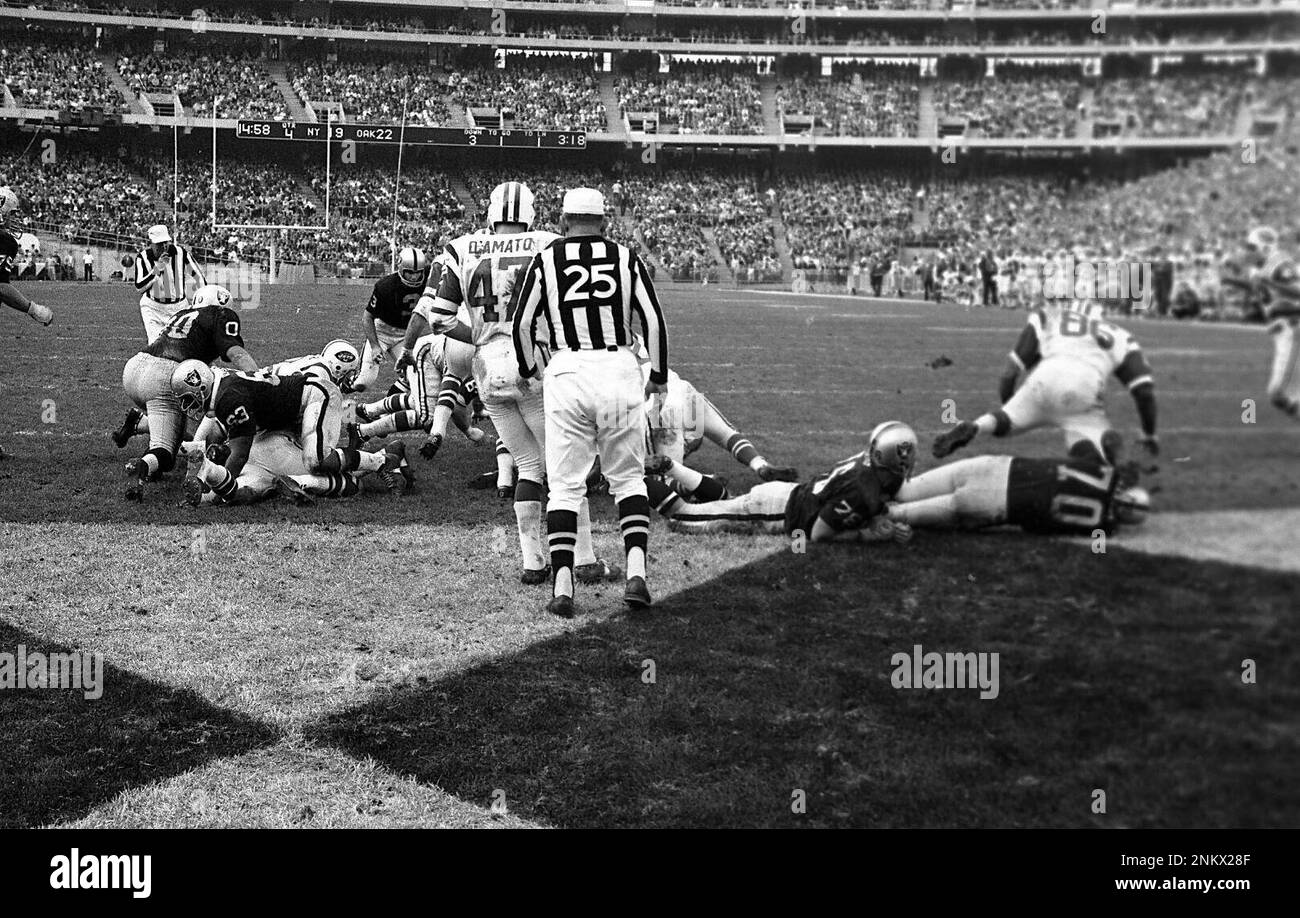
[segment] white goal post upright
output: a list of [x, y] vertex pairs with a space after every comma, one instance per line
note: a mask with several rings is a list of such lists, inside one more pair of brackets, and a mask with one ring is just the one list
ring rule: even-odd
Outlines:
[[400, 126], [397, 159], [395, 184], [393, 196], [393, 214], [392, 233], [390, 245], [390, 272], [396, 273], [397, 268], [397, 258], [399, 250], [398, 228], [399, 224], [398, 215], [398, 209], [400, 198], [401, 170], [404, 147], [404, 137], [408, 114], [410, 86], [408, 75], [406, 82], [404, 96], [402, 118]]

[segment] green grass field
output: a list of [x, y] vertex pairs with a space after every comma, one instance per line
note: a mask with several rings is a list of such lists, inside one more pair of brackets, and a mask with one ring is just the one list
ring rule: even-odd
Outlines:
[[[797, 555], [781, 537], [681, 536], [656, 521], [651, 539], [652, 616], [624, 615], [619, 584], [579, 590], [579, 617], [564, 623], [541, 612], [550, 590], [520, 586], [512, 511], [491, 493], [465, 490], [464, 481], [494, 461], [453, 434], [434, 464], [416, 458], [417, 491], [399, 498], [372, 486], [352, 501], [198, 510], [181, 506], [179, 474], [150, 490], [143, 505], [122, 501], [124, 458], [106, 437], [125, 407], [119, 373], [143, 335], [128, 286], [46, 285], [31, 291], [58, 311], [47, 330], [10, 311], [1, 317], [0, 442], [11, 455], [0, 467], [0, 652], [73, 649], [105, 655], [104, 697], [53, 691], [0, 691], [0, 826], [1300, 826], [1300, 636], [1294, 510], [1300, 507], [1300, 429], [1267, 405], [1262, 392], [1271, 351], [1262, 329], [1132, 322], [1157, 372], [1164, 451], [1144, 550], [1024, 536], [919, 533], [909, 546], [813, 546]], [[996, 376], [1024, 315], [912, 303], [669, 286], [663, 293], [675, 369], [713, 399], [768, 457], [812, 475], [859, 449], [876, 421], [899, 417], [929, 440], [941, 430], [944, 399], [972, 417], [993, 403]], [[337, 335], [359, 340], [364, 287], [263, 287], [260, 308], [245, 313], [245, 342], [261, 364], [314, 351]], [[1000, 653], [1001, 693], [992, 701], [972, 692], [893, 689], [891, 656], [918, 643], [927, 650]], [[725, 453], [707, 445], [692, 461], [744, 490], [757, 480]], [[596, 502], [597, 544], [607, 558], [622, 560], [610, 505]], [[1042, 456], [1059, 450], [1056, 435], [1036, 434], [998, 447]], [[1128, 437], [1137, 431], [1133, 407], [1115, 387], [1109, 413]], [[1242, 684], [1242, 660], [1256, 661], [1258, 681]], [[1243, 399], [1259, 402], [1254, 423], [1243, 423]], [[1106, 813], [1093, 813], [1094, 790], [1106, 790]], [[1216, 527], [1235, 510], [1238, 530]]]

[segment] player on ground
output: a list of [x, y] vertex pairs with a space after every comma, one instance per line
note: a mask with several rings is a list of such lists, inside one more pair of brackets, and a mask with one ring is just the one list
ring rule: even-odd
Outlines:
[[1135, 470], [1120, 471], [1099, 461], [1085, 443], [1076, 454], [1063, 460], [997, 456], [980, 456], [940, 466], [905, 482], [896, 495], [898, 503], [889, 505], [889, 519], [920, 528], [979, 528], [1011, 524], [1033, 533], [1090, 535], [1099, 529], [1110, 535], [1118, 524], [1137, 525], [1147, 517], [1150, 501], [1148, 493], [1136, 484]]
[[[423, 250], [415, 247], [405, 247], [399, 252], [396, 271], [381, 278], [374, 285], [371, 296], [363, 312], [363, 318], [366, 340], [362, 355], [362, 368], [355, 385], [358, 392], [368, 390], [376, 381], [380, 365], [386, 357], [396, 361], [405, 338], [412, 314], [431, 278], [430, 262]], [[399, 388], [404, 383], [399, 370]]]
[[[1084, 306], [1035, 308], [1010, 355], [998, 386], [1003, 408], [982, 415], [975, 421], [962, 421], [934, 440], [933, 455], [941, 459], [983, 434], [1004, 437], [1050, 425], [1064, 430], [1067, 450], [1073, 454], [1077, 443], [1090, 442], [1098, 459], [1114, 464], [1120, 439], [1112, 434], [1103, 445], [1103, 435], [1111, 430], [1103, 407], [1108, 379], [1112, 374], [1127, 387], [1136, 405], [1143, 433], [1139, 443], [1152, 460], [1158, 455], [1155, 389], [1151, 371], [1138, 344], [1127, 331], [1088, 312]], [[1016, 383], [1024, 375], [1024, 381], [1017, 392]]]
[[[428, 334], [418, 339], [413, 350], [413, 364], [405, 369], [408, 391], [396, 393], [376, 402], [358, 405], [356, 411], [360, 420], [359, 433], [364, 438], [411, 430], [423, 430], [431, 436], [421, 448], [421, 455], [430, 460], [435, 456], [445, 430], [445, 421], [441, 432], [433, 432], [439, 406], [450, 405], [449, 418], [475, 446], [484, 440], [485, 432], [472, 425], [471, 406], [476, 394], [473, 378], [457, 376], [458, 385], [444, 389], [442, 380], [453, 373], [452, 366], [470, 367], [474, 351], [473, 345], [438, 334]], [[413, 322], [422, 320], [414, 316]]]
[[[342, 395], [331, 380], [299, 374], [280, 377], [273, 374], [215, 371], [200, 360], [186, 360], [175, 369], [172, 382], [173, 391], [185, 413], [198, 420], [210, 411], [216, 426], [214, 435], [205, 435], [205, 439], [224, 443], [224, 450], [210, 445], [205, 454], [191, 454], [192, 463], [185, 483], [186, 501], [197, 506], [206, 485], [219, 499], [228, 502], [255, 499], [265, 496], [265, 490], [251, 488], [241, 495], [240, 486], [251, 483], [242, 476], [258, 433], [286, 434], [307, 475], [320, 478], [309, 483], [321, 493], [340, 497], [356, 491], [356, 481], [349, 473], [398, 472], [404, 458], [404, 445], [398, 440], [380, 454], [337, 445], [342, 423]], [[274, 469], [252, 470], [252, 479], [263, 479], [261, 472]], [[268, 452], [281, 447], [267, 443]]]
[[[541, 382], [520, 379], [515, 359], [511, 321], [516, 278], [531, 262], [534, 255], [558, 237], [555, 233], [530, 229], [535, 217], [532, 192], [521, 182], [503, 182], [492, 191], [488, 207], [489, 234], [466, 234], [449, 243], [440, 259], [446, 264], [436, 291], [426, 290], [416, 309], [422, 326], [413, 319], [407, 336], [422, 334], [425, 327], [438, 335], [456, 331], [475, 346], [471, 368], [477, 391], [496, 430], [518, 467], [514, 504], [523, 565], [521, 582], [532, 585], [544, 583], [551, 573], [542, 536], [545, 423]], [[582, 580], [601, 579], [611, 573], [608, 565], [596, 558], [591, 542], [589, 508], [585, 499], [581, 503], [575, 574]], [[464, 368], [450, 361], [441, 388], [461, 387]], [[469, 320], [468, 328], [456, 329], [462, 309]], [[436, 422], [429, 441], [441, 442]]]
[[[50, 309], [29, 299], [12, 284], [12, 273], [20, 248], [18, 240], [9, 227], [9, 215], [17, 210], [19, 203], [18, 196], [9, 187], [0, 187], [0, 301], [17, 311], [28, 314], [33, 320], [48, 327], [54, 319]], [[4, 457], [4, 450], [0, 447], [0, 457]]]
[[906, 523], [889, 520], [887, 505], [915, 468], [917, 437], [909, 425], [890, 420], [874, 427], [865, 450], [844, 461], [827, 474], [806, 483], [772, 482], [758, 485], [742, 496], [705, 503], [689, 503], [662, 481], [647, 479], [651, 506], [670, 519], [671, 529], [688, 533], [715, 532], [783, 533], [816, 542], [843, 541], [909, 541], [912, 531]]
[[1277, 231], [1269, 227], [1257, 227], [1248, 234], [1246, 246], [1254, 263], [1253, 281], [1262, 293], [1269, 334], [1273, 336], [1274, 356], [1267, 392], [1272, 404], [1293, 418], [1300, 419], [1300, 278], [1295, 260], [1279, 248]]
[[[232, 297], [225, 288], [210, 284], [199, 289], [186, 310], [176, 313], [149, 345], [129, 360], [123, 370], [123, 387], [134, 405], [128, 412], [121, 429], [112, 434], [114, 441], [122, 448], [133, 433], [148, 431], [151, 445], [145, 455], [126, 462], [126, 472], [130, 479], [126, 495], [127, 500], [142, 500], [145, 482], [156, 480], [173, 467], [185, 426], [185, 414], [172, 389], [172, 379], [177, 368], [183, 361], [196, 361], [207, 364], [222, 358], [245, 372], [257, 370], [257, 363], [244, 347], [239, 315], [231, 307]], [[142, 411], [146, 415], [144, 424], [140, 424]]]

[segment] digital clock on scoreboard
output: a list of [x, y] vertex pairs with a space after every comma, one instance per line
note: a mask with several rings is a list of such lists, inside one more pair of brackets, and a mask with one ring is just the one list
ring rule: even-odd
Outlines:
[[323, 141], [327, 139], [331, 142], [387, 143], [417, 145], [473, 146], [546, 149], [585, 149], [587, 144], [586, 132], [525, 129], [459, 128], [391, 125], [282, 121], [262, 121], [240, 120], [237, 124], [236, 135], [242, 138], [274, 140]]

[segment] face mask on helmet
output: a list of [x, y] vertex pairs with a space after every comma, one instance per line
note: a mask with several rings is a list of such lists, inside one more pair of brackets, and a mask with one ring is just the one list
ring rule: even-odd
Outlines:
[[1147, 519], [1150, 509], [1150, 500], [1149, 493], [1143, 488], [1136, 486], [1117, 491], [1112, 500], [1112, 511], [1116, 521], [1124, 525], [1139, 525]]
[[398, 260], [397, 272], [402, 283], [409, 288], [422, 287], [425, 283], [428, 264], [425, 253], [420, 248], [408, 247], [401, 250]]
[[910, 477], [915, 466], [917, 454], [917, 440], [914, 431], [907, 425], [900, 422], [891, 421], [880, 425], [873, 431], [868, 450], [868, 456], [873, 467], [885, 469], [894, 473], [904, 480]]

